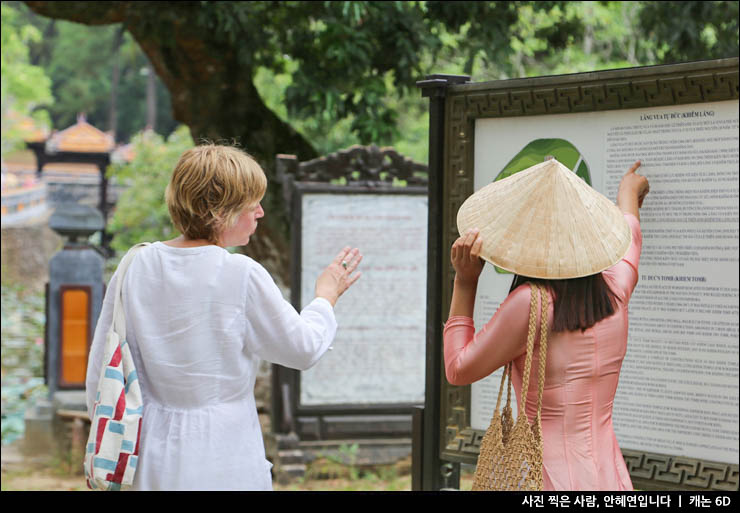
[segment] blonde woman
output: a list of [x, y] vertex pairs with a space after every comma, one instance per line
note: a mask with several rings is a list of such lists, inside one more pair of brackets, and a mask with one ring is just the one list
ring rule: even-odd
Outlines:
[[[259, 263], [244, 255], [230, 253], [224, 248], [248, 244], [264, 212], [260, 204], [268, 183], [260, 166], [248, 154], [229, 146], [201, 145], [184, 152], [176, 166], [164, 196], [173, 222], [182, 235], [172, 240], [154, 243], [138, 251], [124, 279], [122, 295], [127, 334], [141, 387], [144, 405], [138, 463], [133, 490], [272, 490], [270, 464], [266, 459], [254, 396], [255, 377], [261, 359], [304, 371], [314, 365], [332, 344], [337, 328], [333, 308], [339, 297], [361, 276], [355, 272], [362, 257], [357, 249], [345, 247], [317, 279], [314, 300], [299, 313], [284, 298], [271, 277]], [[87, 411], [92, 412], [106, 334], [111, 323], [116, 274], [111, 278], [91, 348], [87, 373]]]

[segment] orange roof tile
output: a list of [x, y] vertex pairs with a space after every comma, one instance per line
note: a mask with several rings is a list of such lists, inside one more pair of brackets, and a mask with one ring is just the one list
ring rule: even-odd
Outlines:
[[45, 141], [48, 137], [50, 132], [48, 128], [31, 117], [27, 115], [18, 113], [17, 111], [10, 109], [7, 115], [10, 121], [18, 131], [26, 142], [36, 142]]
[[114, 147], [115, 143], [112, 136], [104, 132], [87, 123], [84, 116], [80, 115], [76, 124], [68, 128], [53, 134], [49, 139], [47, 145], [51, 151], [85, 152], [96, 153], [103, 153], [111, 151]]

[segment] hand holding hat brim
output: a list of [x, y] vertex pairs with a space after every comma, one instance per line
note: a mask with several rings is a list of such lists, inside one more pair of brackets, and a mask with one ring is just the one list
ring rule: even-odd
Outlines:
[[618, 262], [628, 250], [631, 242], [631, 231], [620, 210], [604, 196], [596, 191], [557, 160], [551, 159], [486, 186], [469, 197], [460, 208], [457, 219], [459, 233], [465, 233], [469, 228], [479, 227], [483, 240], [480, 257], [504, 269], [524, 276], [547, 279], [565, 279], [591, 275], [603, 271]]

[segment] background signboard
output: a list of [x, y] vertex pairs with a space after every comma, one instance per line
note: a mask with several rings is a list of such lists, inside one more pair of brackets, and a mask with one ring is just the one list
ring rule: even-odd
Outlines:
[[[649, 178], [652, 189], [641, 211], [643, 245], [638, 286], [631, 300], [629, 341], [614, 407], [614, 428], [636, 488], [691, 488], [737, 490], [738, 479], [738, 59], [722, 60], [454, 86], [447, 90], [445, 180], [448, 196], [443, 247], [449, 247], [457, 236], [455, 217], [460, 205], [470, 194], [487, 184], [553, 155], [613, 201], [622, 175], [635, 160], [643, 160], [640, 172]], [[475, 463], [482, 435], [491, 419], [501, 371], [467, 388], [443, 384], [441, 457], [446, 460]], [[486, 265], [476, 296], [475, 327], [480, 329], [507, 295], [512, 276]], [[454, 272], [448, 265], [443, 276], [443, 304], [449, 305]]]
[[313, 299], [316, 279], [342, 248], [348, 246], [359, 248], [364, 257], [359, 268], [363, 275], [334, 307], [339, 328], [333, 345], [313, 368], [303, 371], [273, 366], [273, 395], [274, 431], [280, 433], [295, 432], [302, 441], [409, 437], [411, 433], [411, 409], [424, 402], [425, 382], [428, 205], [426, 167], [400, 155], [391, 148], [355, 147], [305, 163], [283, 158], [278, 160], [291, 211], [291, 303], [299, 311]]
[[426, 270], [427, 192], [400, 194], [336, 191], [332, 194], [324, 188], [314, 189], [298, 186], [301, 199], [301, 231], [300, 308], [314, 299], [314, 289], [317, 277], [345, 244], [359, 248], [364, 256], [359, 269], [363, 275], [336, 305], [335, 313], [339, 327], [332, 349], [312, 368], [301, 373], [299, 402], [301, 406], [364, 404], [421, 404], [424, 400], [424, 378]]

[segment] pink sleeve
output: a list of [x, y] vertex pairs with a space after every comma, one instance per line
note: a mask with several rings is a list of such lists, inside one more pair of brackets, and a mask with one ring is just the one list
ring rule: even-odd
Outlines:
[[466, 385], [484, 378], [502, 366], [525, 352], [529, 319], [529, 308], [531, 293], [530, 285], [521, 285], [508, 296], [488, 323], [476, 335], [472, 318], [461, 316], [451, 317], [446, 324], [443, 335], [444, 341], [444, 354], [446, 377], [451, 385]]
[[624, 216], [631, 229], [632, 239], [630, 247], [621, 261], [603, 272], [605, 279], [614, 285], [613, 290], [621, 296], [623, 300], [628, 301], [638, 281], [639, 276], [638, 272], [642, 243], [642, 236], [640, 224], [638, 220], [634, 215], [625, 213]]

